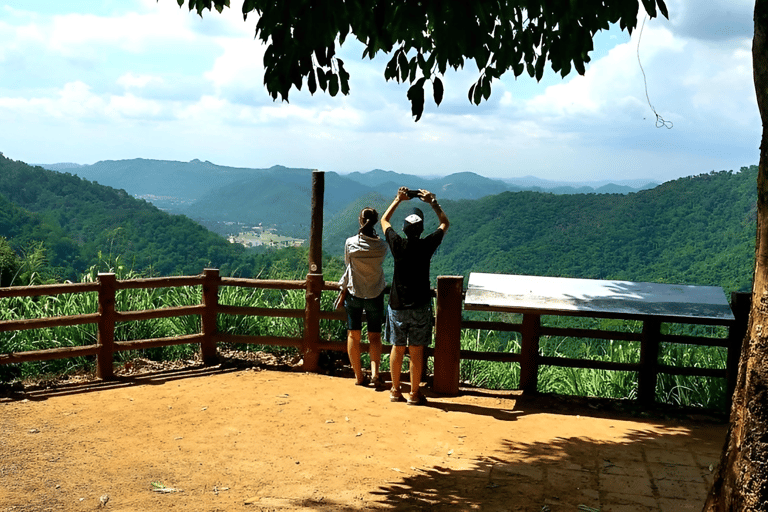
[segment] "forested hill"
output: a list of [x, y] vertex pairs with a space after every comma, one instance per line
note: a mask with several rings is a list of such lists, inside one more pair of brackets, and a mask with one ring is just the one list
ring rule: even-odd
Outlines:
[[[100, 161], [92, 165], [64, 164], [49, 164], [42, 167], [61, 172], [67, 172], [127, 192], [131, 195], [145, 199], [162, 209], [174, 213], [187, 215], [221, 234], [236, 234], [242, 226], [262, 225], [276, 229], [279, 233], [305, 239], [309, 228], [311, 169], [286, 167], [277, 165], [264, 169], [227, 167], [197, 160], [186, 162], [137, 159]], [[592, 183], [593, 187], [580, 184], [576, 187], [531, 177], [518, 178], [519, 185], [506, 180], [493, 179], [470, 172], [459, 172], [439, 177], [427, 177], [402, 174], [391, 171], [375, 170], [363, 173], [357, 172], [345, 175], [325, 171], [325, 216], [329, 217], [338, 213], [360, 197], [375, 193], [389, 198], [400, 186], [427, 189], [438, 193], [442, 199], [475, 199], [508, 191], [544, 189], [558, 193], [629, 192], [652, 187], [657, 184], [636, 180]]]
[[[564, 195], [528, 191], [506, 192], [476, 200], [440, 200], [451, 221], [450, 230], [433, 261], [433, 274], [468, 276], [470, 272], [487, 272], [680, 283], [724, 286], [726, 291], [749, 290], [753, 271], [757, 166], [734, 172], [718, 172], [667, 182], [657, 187], [630, 194], [586, 194]], [[80, 273], [101, 260], [119, 257], [125, 266], [158, 275], [197, 274], [206, 266], [219, 267], [224, 275], [255, 276], [276, 265], [298, 278], [306, 271], [306, 249], [257, 254], [204, 229], [187, 217], [169, 214], [126, 193], [67, 174], [49, 171], [0, 156], [0, 267], [10, 246], [20, 258], [37, 243], [44, 243], [47, 258], [59, 279], [76, 279]], [[341, 257], [345, 238], [357, 232], [357, 214], [362, 206], [375, 205], [382, 214], [392, 197], [371, 192], [334, 213], [325, 211], [324, 252]], [[337, 261], [325, 265], [326, 279], [337, 279], [339, 270]], [[410, 204], [402, 206], [392, 221], [398, 228]], [[417, 202], [428, 214], [428, 229], [434, 229], [436, 219], [427, 206]], [[391, 258], [386, 258], [387, 272], [391, 279]]]
[[754, 260], [756, 185], [757, 166], [752, 166], [737, 172], [718, 172], [674, 180], [652, 189], [626, 195], [559, 195], [530, 192], [504, 193], [474, 201], [459, 201], [442, 204], [451, 221], [450, 229], [434, 260], [432, 271], [436, 274], [467, 276], [469, 272], [491, 272], [534, 275], [629, 280], [723, 286], [728, 291], [750, 291]]
[[[20, 260], [42, 242], [51, 278], [76, 280], [88, 267], [104, 262], [113, 263], [117, 260], [127, 268], [156, 275], [198, 274], [206, 267], [220, 268], [223, 275], [236, 274], [244, 276], [259, 275], [273, 264], [274, 255], [256, 254], [239, 245], [232, 244], [184, 216], [171, 215], [142, 200], [135, 199], [125, 192], [93, 183], [70, 174], [46, 170], [9, 159], [0, 154], [0, 253], [10, 247]], [[298, 269], [306, 265], [304, 251], [283, 251], [279, 257], [291, 259], [290, 263]]]

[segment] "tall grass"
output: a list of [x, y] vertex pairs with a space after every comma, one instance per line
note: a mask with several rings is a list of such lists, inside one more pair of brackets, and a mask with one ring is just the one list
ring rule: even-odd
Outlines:
[[[637, 374], [632, 372], [541, 366], [538, 377], [538, 391], [558, 394], [632, 399], [637, 397]], [[541, 336], [539, 355], [637, 364], [640, 357], [640, 343], [628, 341]], [[94, 313], [98, 311], [98, 298], [95, 291], [54, 296], [9, 298], [0, 300], [0, 320], [50, 317]], [[0, 353], [21, 352], [62, 347], [94, 345], [97, 339], [97, 325], [85, 325], [0, 333]], [[660, 402], [720, 409], [727, 401], [724, 379], [659, 374], [656, 395]], [[132, 311], [201, 304], [201, 286], [153, 289], [119, 290], [116, 295], [116, 310]], [[217, 329], [223, 334], [298, 337], [303, 336], [303, 318], [279, 318], [219, 314]], [[219, 290], [219, 304], [303, 310], [305, 305], [304, 290], [275, 290], [223, 286]], [[116, 341], [173, 337], [201, 332], [199, 315], [117, 323], [115, 331]], [[520, 380], [520, 364], [462, 360], [459, 379], [470, 385], [492, 389], [516, 389]], [[725, 368], [726, 350], [722, 348], [661, 343], [659, 362], [667, 365], [707, 368]], [[0, 366], [0, 381], [50, 374], [61, 374], [94, 370], [94, 357], [74, 358]], [[520, 353], [521, 336], [515, 332], [463, 330], [461, 341], [462, 349], [490, 352]], [[642, 322], [570, 317], [542, 317], [543, 325], [639, 333]], [[141, 357], [159, 361], [192, 358], [199, 349], [195, 343], [142, 350], [120, 352], [114, 355], [117, 363]], [[723, 338], [727, 336], [727, 328], [663, 323], [663, 334], [681, 334]], [[322, 340], [346, 340], [345, 322], [323, 320], [320, 327]], [[95, 281], [99, 270], [113, 271], [121, 281], [145, 276], [115, 265], [104, 269], [93, 267], [82, 278], [83, 282]], [[236, 345], [225, 348], [246, 351], [262, 350], [283, 355], [295, 354], [297, 349], [260, 345]], [[484, 319], [520, 323], [521, 316], [493, 313]], [[325, 293], [321, 299], [321, 309], [331, 310], [335, 294]], [[279, 274], [273, 272], [268, 279], [302, 279], [284, 271]], [[388, 351], [385, 346], [382, 370], [388, 370]], [[363, 363], [366, 367], [370, 362], [364, 353]]]
[[[626, 399], [637, 399], [637, 373], [633, 372], [548, 366], [540, 366], [538, 376], [538, 390], [542, 392], [568, 395]], [[638, 363], [640, 359], [640, 343], [620, 340], [589, 339], [554, 336], [541, 336], [539, 346], [539, 355], [624, 363]], [[656, 398], [659, 402], [716, 409], [722, 409], [727, 401], [725, 380], [720, 378], [698, 377], [659, 374], [657, 381]], [[504, 363], [462, 360], [460, 370], [460, 379], [470, 385], [493, 389], [515, 389], [519, 386], [520, 368], [519, 363]], [[725, 347], [711, 347], [670, 343], [661, 343], [658, 361], [663, 364], [701, 368], [725, 368], [727, 353]], [[463, 330], [461, 342], [462, 349], [492, 352], [520, 353], [520, 334], [494, 331]], [[543, 325], [628, 332], [639, 332], [642, 328], [642, 322], [583, 318], [557, 317], [542, 317]], [[723, 327], [697, 326], [678, 324], [662, 324], [662, 333], [725, 338], [728, 330]]]
[[[26, 319], [94, 313], [98, 311], [98, 296], [96, 292], [0, 299], [0, 320]], [[22, 352], [45, 349], [93, 345], [97, 343], [97, 325], [85, 325], [0, 333], [0, 353]], [[201, 304], [202, 298], [202, 286], [179, 287], [148, 289], [123, 289], [116, 292], [116, 311], [136, 311]], [[199, 314], [175, 317], [116, 323], [115, 341], [125, 341], [174, 337], [201, 332], [201, 323]], [[218, 314], [217, 328], [220, 333], [261, 336], [303, 337], [303, 318], [285, 318]], [[225, 286], [220, 288], [219, 303], [226, 305], [305, 310], [305, 290], [274, 290]], [[92, 371], [95, 367], [95, 357], [74, 358], [6, 365], [0, 365], [0, 382], [49, 374], [63, 375], [80, 371]], [[157, 361], [168, 361], [192, 358], [199, 350], [198, 344], [183, 344], [139, 350], [115, 352], [115, 363], [120, 363], [137, 358], [145, 358]], [[104, 267], [94, 266], [82, 278], [82, 282], [94, 282], [99, 271], [115, 272], [118, 281], [147, 277], [117, 265]], [[345, 339], [346, 333], [344, 323], [324, 320], [320, 324], [321, 338], [328, 340]], [[225, 348], [244, 351], [265, 351], [282, 355], [291, 355], [297, 352], [295, 348], [264, 345], [233, 345]], [[331, 294], [323, 294], [320, 305], [324, 309], [331, 309], [334, 298]], [[298, 279], [293, 274], [271, 273], [266, 279]]]

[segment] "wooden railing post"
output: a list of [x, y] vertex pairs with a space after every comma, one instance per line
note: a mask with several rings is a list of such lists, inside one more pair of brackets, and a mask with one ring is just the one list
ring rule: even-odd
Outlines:
[[731, 402], [736, 385], [738, 376], [738, 369], [744, 342], [748, 327], [751, 304], [751, 294], [743, 292], [731, 292], [731, 306], [735, 319], [734, 325], [729, 328], [728, 344], [727, 351], [726, 376], [727, 387], [726, 392], [728, 410], [730, 410]]
[[658, 374], [658, 360], [660, 340], [660, 332], [661, 322], [653, 318], [644, 318], [643, 325], [640, 356], [640, 371], [638, 377], [638, 398], [640, 402], [646, 405], [652, 405], [655, 401], [655, 397]]
[[97, 342], [99, 346], [99, 351], [97, 355], [97, 377], [104, 380], [110, 379], [114, 377], [113, 361], [114, 361], [114, 342], [115, 322], [116, 318], [115, 311], [116, 277], [114, 273], [99, 273], [98, 276], [100, 286], [98, 294], [98, 310], [99, 314], [98, 327]]
[[538, 361], [539, 343], [541, 324], [540, 315], [534, 314], [524, 314], [521, 329], [521, 358], [520, 363], [521, 367], [519, 388], [525, 393], [535, 394], [537, 392], [538, 378]]
[[304, 325], [304, 333], [302, 350], [303, 362], [302, 367], [304, 371], [315, 372], [319, 369], [319, 346], [320, 331], [319, 327], [320, 321], [320, 300], [324, 281], [322, 274], [313, 274], [311, 273], [307, 275], [307, 284], [305, 310]]
[[324, 173], [320, 171], [314, 170], [312, 174], [311, 222], [311, 228], [309, 245], [309, 274], [322, 274], [322, 241], [323, 219], [324, 187]]
[[204, 279], [202, 287], [202, 303], [205, 308], [201, 318], [201, 325], [203, 337], [201, 344], [201, 357], [205, 365], [213, 365], [218, 363], [217, 347], [214, 339], [214, 335], [217, 331], [218, 296], [220, 277], [218, 269], [206, 268], [204, 271]]
[[304, 328], [304, 340], [302, 349], [303, 355], [303, 370], [315, 373], [319, 368], [319, 346], [320, 300], [324, 283], [322, 267], [322, 239], [323, 217], [324, 187], [324, 173], [316, 170], [312, 174], [311, 226], [309, 254], [309, 272], [306, 283], [306, 294]]
[[459, 391], [460, 367], [460, 347], [462, 311], [463, 276], [438, 276], [437, 281], [437, 294], [434, 363], [434, 369], [433, 390], [437, 393], [448, 395], [457, 395]]

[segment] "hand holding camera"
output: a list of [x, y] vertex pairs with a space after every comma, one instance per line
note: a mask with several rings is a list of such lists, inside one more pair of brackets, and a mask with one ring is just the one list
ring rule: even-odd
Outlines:
[[409, 198], [414, 198], [419, 197], [420, 191], [421, 190], [415, 190], [407, 189], [406, 193]]
[[399, 193], [402, 199], [409, 199], [418, 198], [424, 202], [432, 205], [436, 204], [436, 199], [434, 194], [426, 190], [420, 189], [415, 190], [404, 187], [400, 187]]

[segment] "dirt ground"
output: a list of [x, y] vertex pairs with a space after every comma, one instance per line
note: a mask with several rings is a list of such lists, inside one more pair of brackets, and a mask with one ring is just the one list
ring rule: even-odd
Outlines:
[[726, 425], [715, 417], [680, 413], [672, 417], [654, 413], [644, 418], [598, 402], [542, 396], [529, 398], [517, 392], [464, 389], [459, 397], [439, 397], [427, 391], [428, 404], [422, 407], [390, 402], [387, 393], [353, 385], [351, 378], [230, 364], [214, 367], [193, 366], [145, 371], [131, 364], [116, 382], [77, 381], [17, 391], [0, 398], [0, 511], [134, 511], [437, 510], [604, 511], [700, 511], [724, 440]]

